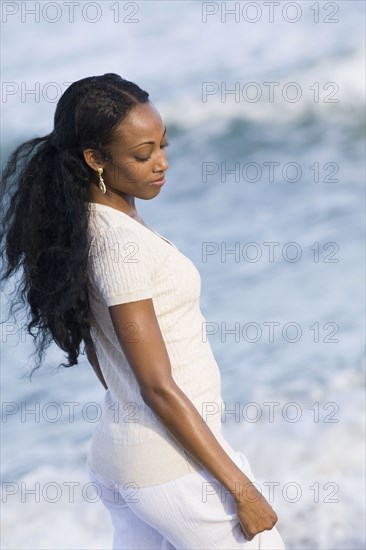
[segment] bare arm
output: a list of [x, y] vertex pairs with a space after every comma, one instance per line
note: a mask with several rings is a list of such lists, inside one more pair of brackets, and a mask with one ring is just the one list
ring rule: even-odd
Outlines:
[[[108, 307], [110, 315], [119, 341], [139, 384], [141, 395], [144, 401], [160, 418], [175, 438], [232, 494], [235, 502], [237, 515], [245, 538], [252, 540], [255, 535], [265, 530], [270, 530], [278, 520], [276, 513], [251, 481], [231, 459], [221, 446], [191, 401], [177, 385], [172, 376], [170, 361], [155, 313], [152, 298]], [[131, 324], [135, 331], [131, 334]]]
[[[143, 400], [157, 414], [173, 435], [204, 467], [232, 493], [235, 500], [241, 500], [248, 483], [255, 487], [223, 449], [193, 404], [183, 391], [179, 388], [172, 377], [170, 361], [155, 313], [152, 298], [129, 303], [116, 305], [109, 308], [111, 318], [119, 340], [127, 359], [137, 378]], [[135, 332], [131, 333], [131, 322], [135, 328]]]

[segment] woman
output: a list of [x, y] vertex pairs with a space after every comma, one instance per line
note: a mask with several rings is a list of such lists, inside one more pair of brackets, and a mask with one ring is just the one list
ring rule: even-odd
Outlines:
[[12, 155], [3, 176], [2, 199], [10, 195], [1, 242], [5, 241], [8, 266], [2, 278], [8, 278], [22, 263], [24, 267], [24, 285], [20, 296], [29, 303], [32, 319], [27, 328], [38, 327], [41, 338], [38, 348], [38, 369], [44, 349], [52, 340], [68, 354], [68, 367], [75, 365], [83, 341], [88, 358], [105, 389], [102, 416], [94, 431], [88, 455], [89, 476], [98, 486], [114, 526], [113, 548], [117, 549], [284, 549], [283, 542], [275, 526], [278, 517], [255, 485], [255, 479], [245, 455], [233, 449], [222, 435], [220, 372], [202, 327], [205, 321], [199, 306], [201, 279], [196, 267], [173, 243], [147, 226], [137, 212], [135, 198], [150, 200], [159, 195], [168, 168], [166, 129], [147, 92], [114, 73], [75, 81], [65, 92], [57, 105], [52, 133], [21, 144]]

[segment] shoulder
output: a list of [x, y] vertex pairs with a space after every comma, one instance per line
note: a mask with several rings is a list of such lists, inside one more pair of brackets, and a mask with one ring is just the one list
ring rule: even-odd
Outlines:
[[114, 225], [94, 231], [90, 241], [90, 249], [89, 254], [92, 249], [107, 247], [109, 248], [114, 245], [121, 244], [127, 244], [129, 243], [138, 245], [143, 252], [148, 252], [150, 246], [147, 237], [139, 232], [139, 231], [122, 224], [118, 225]]
[[88, 253], [88, 260], [89, 266], [93, 269], [100, 269], [115, 273], [120, 271], [134, 273], [142, 269], [146, 269], [151, 272], [155, 270], [155, 263], [154, 256], [151, 251], [151, 243], [149, 243], [145, 235], [134, 229], [122, 225], [114, 225], [97, 232], [92, 239]]

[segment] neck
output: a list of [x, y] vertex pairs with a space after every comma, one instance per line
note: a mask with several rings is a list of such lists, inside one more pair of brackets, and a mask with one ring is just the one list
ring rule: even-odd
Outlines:
[[90, 201], [93, 202], [105, 205], [110, 206], [135, 217], [138, 217], [138, 213], [136, 209], [135, 202], [135, 197], [124, 193], [117, 193], [108, 189], [107, 190], [106, 195], [102, 193], [97, 185], [91, 185], [90, 196]]

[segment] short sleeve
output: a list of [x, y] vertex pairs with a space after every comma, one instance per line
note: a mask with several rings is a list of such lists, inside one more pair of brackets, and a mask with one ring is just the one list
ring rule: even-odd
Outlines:
[[102, 233], [95, 236], [91, 243], [88, 260], [88, 273], [89, 281], [100, 295], [102, 300], [108, 307], [114, 305], [150, 298], [153, 296], [152, 280], [153, 268], [153, 259], [148, 245], [140, 235], [123, 227], [113, 227]]

